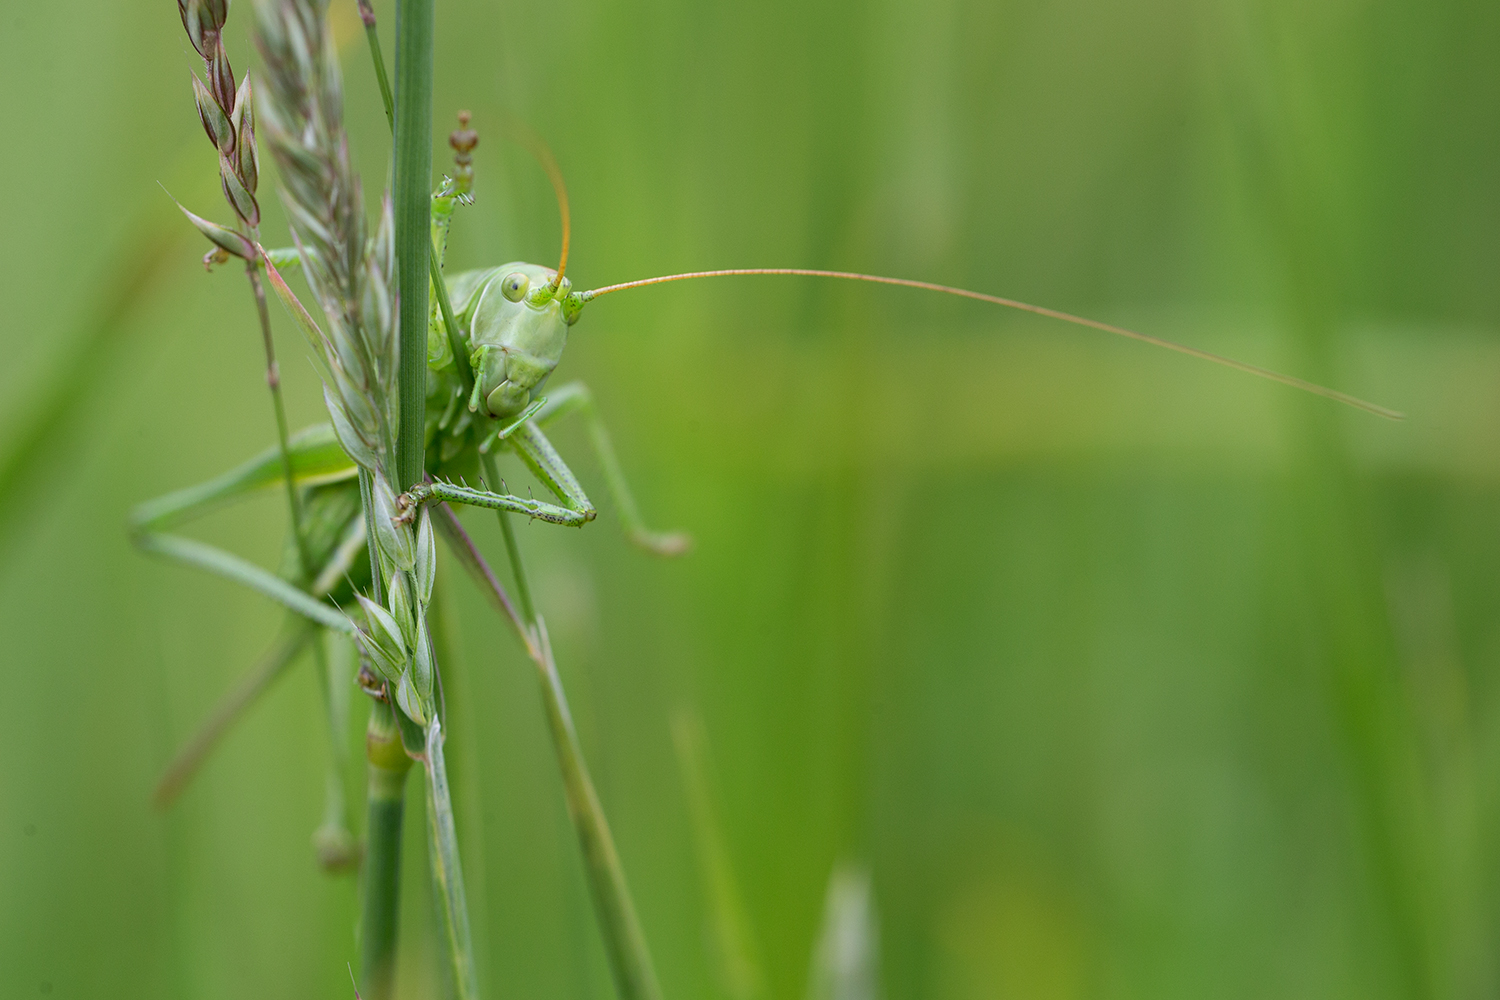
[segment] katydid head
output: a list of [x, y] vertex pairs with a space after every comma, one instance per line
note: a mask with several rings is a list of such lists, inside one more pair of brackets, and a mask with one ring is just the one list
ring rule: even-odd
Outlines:
[[470, 342], [475, 384], [469, 407], [476, 410], [482, 405], [490, 416], [501, 418], [520, 414], [560, 361], [566, 344], [568, 327], [577, 319], [584, 301], [554, 269], [527, 263], [513, 263], [500, 266], [480, 289], [471, 320]]
[[527, 129], [520, 136], [547, 173], [553, 185], [558, 204], [562, 233], [561, 253], [557, 269], [521, 262], [499, 266], [481, 289], [473, 311], [470, 334], [471, 360], [475, 383], [468, 407], [477, 411], [482, 403], [489, 416], [503, 418], [518, 415], [530, 404], [532, 394], [543, 386], [560, 360], [566, 344], [567, 329], [577, 320], [586, 299], [574, 291], [565, 276], [570, 246], [570, 213], [565, 184], [552, 154], [545, 144]]

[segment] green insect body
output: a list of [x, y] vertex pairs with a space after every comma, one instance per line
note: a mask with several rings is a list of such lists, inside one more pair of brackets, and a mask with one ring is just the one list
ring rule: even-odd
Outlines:
[[427, 445], [435, 454], [429, 460], [430, 475], [449, 470], [468, 444], [479, 443], [491, 419], [506, 422], [521, 415], [541, 391], [563, 357], [569, 328], [577, 319], [583, 303], [564, 278], [555, 292], [552, 287], [557, 272], [539, 265], [517, 262], [458, 274], [447, 280], [474, 378], [473, 389], [465, 391], [439, 317], [429, 331], [429, 369]]
[[[631, 540], [658, 554], [674, 554], [687, 546], [683, 536], [659, 535], [644, 529], [588, 390], [574, 383], [554, 393], [550, 406], [539, 395], [563, 357], [569, 328], [578, 319], [585, 301], [555, 269], [525, 262], [510, 263], [443, 276], [460, 342], [454, 345], [439, 307], [438, 288], [431, 288], [427, 349], [429, 373], [424, 431], [427, 474], [441, 494], [443, 485], [481, 478], [496, 469], [486, 456], [507, 443], [563, 506], [530, 500], [481, 504], [575, 527], [593, 519], [595, 510], [576, 478], [542, 434], [538, 424], [579, 409], [590, 419], [593, 442]], [[456, 206], [468, 203], [473, 177], [467, 154], [455, 133], [456, 176], [444, 177], [431, 199], [431, 228], [435, 260], [440, 271], [444, 262], [448, 232]], [[451, 492], [437, 498], [473, 503], [474, 491]], [[462, 373], [453, 348], [457, 346], [467, 362]]]

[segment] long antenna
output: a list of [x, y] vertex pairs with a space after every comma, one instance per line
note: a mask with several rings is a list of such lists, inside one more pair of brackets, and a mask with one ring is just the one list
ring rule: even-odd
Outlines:
[[774, 275], [824, 277], [919, 289], [971, 299], [1056, 319], [1139, 341], [1214, 363], [1311, 393], [1392, 420], [1405, 420], [1402, 413], [1317, 384], [1186, 345], [1052, 309], [998, 296], [930, 282], [871, 275], [854, 272], [793, 268], [745, 268], [681, 273], [620, 283], [582, 292], [579, 297], [585, 302], [613, 292], [682, 280], [703, 278], [759, 275]]
[[562, 233], [560, 260], [551, 287], [554, 292], [559, 288], [564, 276], [569, 254], [570, 240], [570, 211], [568, 195], [562, 174], [554, 156], [546, 142], [523, 121], [511, 117], [508, 123], [516, 138], [532, 155], [547, 174], [553, 187], [560, 214]]

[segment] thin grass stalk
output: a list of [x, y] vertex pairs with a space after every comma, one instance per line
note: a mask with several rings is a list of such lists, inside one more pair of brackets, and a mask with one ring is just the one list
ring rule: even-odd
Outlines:
[[347, 760], [348, 673], [340, 678], [323, 637], [321, 633], [313, 638], [313, 653], [327, 720], [329, 739], [328, 754], [325, 760], [325, 806], [323, 822], [314, 834], [314, 844], [320, 864], [327, 871], [357, 870], [360, 860], [360, 847], [353, 834], [354, 820], [344, 782]]
[[[227, 261], [232, 252], [243, 258], [256, 309], [265, 360], [265, 376], [276, 426], [278, 451], [296, 561], [295, 584], [305, 589], [318, 571], [305, 524], [303, 502], [294, 473], [290, 434], [266, 296], [257, 257], [248, 250], [259, 243], [260, 208], [257, 199], [259, 164], [252, 86], [248, 74], [237, 87], [222, 36], [229, 10], [228, 0], [177, 0], [184, 31], [203, 61], [204, 77], [192, 79], [201, 124], [219, 156], [219, 175], [225, 199], [241, 227], [229, 239], [216, 237], [214, 224], [198, 225], [217, 245], [205, 259], [205, 266]], [[159, 803], [172, 797], [240, 711], [280, 674], [306, 639], [301, 633], [283, 645], [280, 663], [275, 655], [241, 684], [179, 759], [158, 789]], [[358, 852], [347, 821], [342, 773], [337, 755], [339, 728], [330, 713], [331, 756], [328, 763], [328, 811], [314, 838], [321, 864], [328, 870], [344, 870], [357, 860]]]
[[429, 257], [431, 253], [430, 222], [434, 0], [398, 0], [396, 22], [396, 58], [393, 186], [400, 341], [398, 384], [402, 417], [399, 427], [395, 473], [403, 491], [421, 482], [424, 468], [424, 417], [426, 403]]
[[368, 819], [361, 922], [361, 995], [373, 1000], [389, 1000], [394, 994], [399, 912], [401, 839], [406, 777], [412, 762], [404, 750], [392, 708], [384, 701], [373, 703], [367, 726], [366, 749], [368, 763]]
[[[298, 495], [291, 456], [289, 424], [287, 420], [266, 296], [257, 261], [246, 261], [246, 273], [255, 299], [266, 361], [266, 380], [272, 401], [291, 526], [299, 561], [299, 582], [305, 585], [316, 570], [311, 557], [302, 515], [301, 501]], [[259, 242], [258, 229], [251, 226], [251, 240]]]
[[[445, 574], [441, 569], [429, 607], [429, 628], [437, 661], [445, 667], [441, 683], [448, 709], [444, 716], [444, 733], [458, 735], [458, 744], [444, 743], [444, 758], [449, 767], [449, 782], [456, 787], [456, 798], [471, 805], [462, 812], [460, 837], [470, 852], [465, 857], [465, 884], [482, 900], [487, 898], [482, 809], [478, 806], [482, 797], [477, 763], [479, 758], [470, 676], [460, 650], [458, 614], [453, 602], [451, 574]], [[485, 908], [468, 911], [474, 939], [487, 941]], [[486, 969], [485, 952], [474, 952], [476, 975], [482, 979]]]
[[372, 61], [383, 100], [383, 104], [389, 127], [394, 131], [393, 95], [378, 37], [375, 12], [369, 0], [358, 0], [359, 13], [365, 27], [367, 40], [372, 56]]

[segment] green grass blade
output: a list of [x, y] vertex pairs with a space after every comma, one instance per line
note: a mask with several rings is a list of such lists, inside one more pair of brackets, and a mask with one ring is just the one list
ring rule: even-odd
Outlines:
[[831, 873], [827, 889], [822, 926], [812, 959], [807, 994], [808, 1000], [877, 1000], [881, 996], [879, 970], [879, 932], [871, 879], [868, 869], [842, 862]]
[[689, 809], [699, 866], [709, 907], [709, 922], [718, 973], [726, 994], [733, 1000], [751, 1000], [764, 994], [765, 981], [756, 957], [758, 951], [714, 805], [702, 722], [696, 713], [683, 707], [674, 716], [672, 724], [673, 739]]
[[[428, 268], [432, 286], [435, 291], [446, 334], [455, 359], [455, 367], [463, 382], [466, 391], [472, 389], [474, 377], [467, 350], [455, 319], [447, 287], [443, 277], [441, 264], [435, 248], [428, 254]], [[365, 0], [361, 0], [360, 9], [365, 26], [374, 69], [381, 91], [385, 113], [393, 132], [395, 128], [393, 101], [382, 51], [379, 44], [374, 11]]]
[[398, 380], [401, 418], [397, 443], [396, 474], [400, 489], [409, 489], [421, 480], [424, 467], [424, 415], [426, 402], [429, 256], [431, 252], [430, 214], [434, 0], [397, 0], [393, 197], [399, 300], [400, 359]]
[[434, 884], [439, 898], [444, 937], [455, 977], [455, 990], [458, 1000], [474, 1000], [478, 996], [468, 913], [443, 749], [443, 738], [440, 721], [435, 717], [426, 728], [425, 761], [427, 769], [429, 853]]

